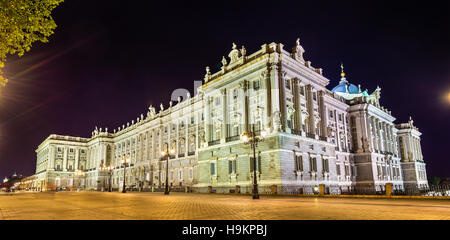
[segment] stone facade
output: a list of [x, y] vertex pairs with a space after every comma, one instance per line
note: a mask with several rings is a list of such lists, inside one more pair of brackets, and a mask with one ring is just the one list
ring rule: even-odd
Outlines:
[[[251, 158], [253, 154], [251, 147], [243, 143], [240, 136], [254, 127], [258, 136], [263, 129], [267, 134], [263, 142], [258, 143], [256, 167], [258, 182], [261, 187], [277, 186], [282, 193], [291, 187], [302, 193], [311, 193], [314, 187], [324, 183], [327, 192], [340, 193], [359, 186], [382, 190], [386, 183], [392, 183], [395, 189], [403, 189], [406, 183], [426, 187], [425, 163], [421, 154], [420, 133], [412, 123], [394, 125], [395, 118], [379, 102], [381, 89], [377, 88], [371, 95], [345, 80], [343, 70], [340, 84], [331, 91], [327, 89], [329, 80], [322, 75], [322, 69], [312, 67], [311, 62], [304, 59], [304, 50], [298, 39], [291, 52], [286, 51], [281, 43], [264, 44], [259, 51], [248, 56], [243, 46], [239, 50], [234, 43], [229, 55], [230, 61], [223, 57], [221, 70], [213, 74], [207, 66], [203, 84], [196, 89], [197, 94], [191, 97], [188, 92], [166, 108], [161, 104], [158, 111], [152, 106], [143, 114], [110, 132], [96, 127], [90, 138], [51, 135], [37, 148], [37, 164], [34, 178], [42, 188], [48, 190], [63, 186], [70, 188], [101, 189], [111, 185], [115, 189], [122, 189], [124, 172], [123, 159], [129, 159], [125, 174], [126, 186], [146, 189], [165, 186], [166, 160], [161, 158], [161, 151], [175, 150], [169, 160], [169, 184], [173, 187], [192, 187], [207, 191], [214, 188], [224, 192], [251, 186], [253, 179]], [[108, 166], [114, 167], [111, 172], [103, 170]]]

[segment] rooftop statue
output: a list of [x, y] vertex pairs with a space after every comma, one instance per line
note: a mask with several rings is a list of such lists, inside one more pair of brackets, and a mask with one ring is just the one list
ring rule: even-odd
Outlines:
[[227, 61], [225, 57], [223, 55], [222, 62], [223, 67], [225, 67], [227, 65]]
[[234, 63], [235, 62], [239, 59], [239, 50], [237, 50], [237, 47], [235, 43], [233, 43], [232, 48], [232, 49], [229, 54], [228, 56], [230, 59], [230, 64]]
[[305, 63], [305, 61], [303, 57], [304, 52], [305, 52], [304, 48], [300, 45], [300, 40], [298, 37], [296, 41], [296, 46], [292, 49], [293, 51], [293, 56], [294, 58], [302, 63]]
[[148, 109], [149, 110], [148, 115], [150, 117], [154, 117], [156, 115], [156, 111], [154, 107], [151, 105], [150, 105]]

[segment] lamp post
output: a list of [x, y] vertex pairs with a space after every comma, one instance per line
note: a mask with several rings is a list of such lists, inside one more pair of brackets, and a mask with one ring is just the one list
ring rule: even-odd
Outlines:
[[252, 130], [250, 133], [246, 133], [242, 134], [241, 138], [244, 142], [244, 144], [250, 144], [253, 151], [253, 193], [252, 198], [255, 199], [259, 199], [258, 187], [256, 169], [257, 164], [256, 157], [256, 149], [258, 142], [262, 142], [267, 133], [264, 129], [260, 131], [261, 136], [257, 137], [255, 132], [255, 124], [252, 125]]
[[122, 161], [123, 166], [124, 164], [124, 169], [123, 184], [123, 188], [122, 193], [126, 193], [126, 189], [125, 184], [126, 184], [125, 180], [126, 176], [126, 166], [129, 161], [130, 163], [130, 158], [123, 158]]
[[101, 166], [100, 169], [102, 171], [107, 171], [108, 173], [109, 180], [108, 183], [109, 183], [108, 186], [108, 192], [111, 192], [111, 184], [112, 172], [114, 168], [114, 166], [110, 166], [106, 167], [107, 166]]
[[171, 148], [170, 151], [168, 146], [167, 146], [166, 150], [161, 151], [162, 158], [163, 157], [167, 157], [166, 164], [166, 181], [164, 194], [167, 195], [169, 194], [168, 179], [168, 166], [169, 158], [170, 154], [174, 154], [175, 152], [175, 150]]

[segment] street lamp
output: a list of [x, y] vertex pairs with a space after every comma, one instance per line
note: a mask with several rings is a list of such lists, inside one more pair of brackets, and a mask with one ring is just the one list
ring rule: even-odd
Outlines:
[[126, 175], [126, 167], [127, 163], [131, 162], [130, 161], [130, 158], [124, 158], [122, 159], [122, 163], [124, 166], [124, 171], [123, 184], [123, 188], [122, 193], [126, 193], [125, 181]]
[[168, 179], [168, 166], [169, 158], [170, 154], [174, 154], [175, 152], [175, 150], [171, 148], [170, 151], [168, 146], [167, 145], [166, 151], [162, 150], [161, 153], [162, 157], [167, 157], [166, 166], [166, 181], [164, 194], [167, 195], [169, 194]]
[[109, 166], [107, 167], [102, 165], [100, 168], [101, 171], [106, 171], [108, 172], [109, 180], [108, 188], [108, 192], [111, 192], [111, 184], [112, 172], [114, 168], [114, 166]]
[[256, 149], [258, 142], [262, 142], [267, 134], [266, 130], [261, 130], [260, 133], [261, 137], [256, 137], [255, 130], [255, 124], [253, 124], [251, 133], [243, 133], [241, 137], [242, 141], [246, 144], [250, 144], [252, 148], [253, 152], [253, 171], [254, 175], [253, 180], [253, 194], [252, 198], [255, 199], [259, 199], [258, 187], [256, 171], [257, 162], [256, 161]]

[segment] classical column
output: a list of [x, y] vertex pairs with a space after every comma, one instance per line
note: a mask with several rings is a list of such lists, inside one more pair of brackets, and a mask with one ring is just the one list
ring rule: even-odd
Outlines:
[[262, 88], [265, 89], [264, 96], [265, 107], [266, 115], [265, 113], [263, 120], [264, 118], [265, 126], [266, 128], [270, 128], [271, 124], [271, 93], [270, 74], [268, 74], [268, 70], [266, 70], [261, 73], [261, 78]]
[[379, 151], [379, 138], [377, 132], [377, 125], [375, 117], [371, 117], [372, 127], [372, 133], [374, 136], [374, 145], [375, 149], [373, 149]]
[[[269, 67], [269, 68], [274, 70], [269, 72], [269, 77], [267, 81], [271, 88], [267, 90], [270, 92], [270, 109], [269, 107], [268, 112], [270, 119], [270, 121], [273, 122], [273, 114], [276, 112], [282, 111], [280, 110], [281, 104], [280, 106], [279, 88], [283, 86], [279, 86], [279, 79], [278, 68], [276, 64], [275, 63], [271, 63]], [[277, 61], [276, 59], [274, 60]], [[273, 78], [273, 83], [272, 81]]]
[[279, 76], [278, 80], [279, 84], [279, 101], [280, 105], [281, 121], [281, 125], [282, 131], [286, 132], [287, 124], [287, 112], [286, 95], [285, 90], [286, 92], [285, 86], [285, 82], [286, 80], [283, 75], [284, 75], [282, 70], [281, 72], [281, 67], [278, 67], [279, 71]]
[[395, 153], [395, 149], [396, 147], [395, 145], [396, 139], [393, 128], [395, 127], [392, 125], [390, 125], [391, 139], [391, 152], [394, 153]]
[[384, 141], [383, 142], [383, 151], [387, 151], [387, 148], [388, 142], [386, 128], [386, 123], [384, 122], [382, 122], [382, 134], [383, 132], [382, 136]]
[[184, 151], [185, 156], [187, 156], [189, 152], [189, 148], [187, 147], [189, 147], [188, 143], [189, 135], [189, 129], [190, 119], [190, 115], [186, 117], [185, 132], [185, 138], [184, 136], [185, 144], [185, 153]]
[[[328, 114], [326, 111], [323, 98], [324, 92], [321, 90], [317, 92], [317, 96], [319, 115], [321, 120], [320, 121], [320, 127], [319, 136], [326, 137], [327, 133], [326, 129], [327, 127], [326, 119]], [[335, 113], [335, 117], [336, 127], [337, 131], [339, 131], [338, 126], [338, 120], [336, 116], [336, 110]], [[340, 141], [340, 139], [337, 140]]]
[[308, 125], [308, 129], [310, 134], [315, 134], [315, 119], [315, 114], [313, 105], [312, 86], [309, 84], [304, 87], [307, 89], [305, 89], [307, 105], [307, 110], [309, 114]]
[[175, 153], [178, 158], [178, 154], [180, 154], [179, 147], [179, 143], [180, 135], [179, 133], [180, 129], [179, 127], [180, 125], [178, 121], [175, 128], [176, 133], [175, 138], [175, 152], [177, 153]]
[[358, 114], [355, 118], [356, 128], [356, 136], [357, 147], [356, 152], [360, 153], [363, 152], [362, 143], [362, 138], [363, 130], [361, 125], [363, 124], [361, 122], [362, 120], [359, 112]]
[[211, 125], [210, 114], [211, 116], [210, 109], [210, 100], [211, 102], [210, 96], [206, 96], [206, 101], [205, 99], [206, 104], [205, 109], [205, 117], [204, 121], [205, 123], [204, 127], [205, 131], [205, 136], [204, 136], [206, 144], [207, 142], [208, 144], [211, 140], [210, 125]]
[[158, 128], [160, 134], [159, 135], [159, 152], [155, 152], [155, 158], [159, 158], [157, 157], [160, 156], [160, 152], [164, 149], [162, 149], [163, 145], [163, 141], [162, 143], [163, 137], [162, 137], [164, 133], [164, 127], [161, 123], [159, 128], [159, 130]]
[[298, 78], [294, 78], [293, 80], [292, 78], [292, 89], [293, 93], [294, 111], [295, 109], [294, 115], [294, 119], [293, 123], [294, 125], [294, 129], [298, 131], [301, 131], [301, 109], [300, 105], [299, 86], [301, 80], [298, 79]]
[[243, 90], [242, 98], [243, 102], [244, 114], [243, 113], [244, 123], [244, 132], [249, 132], [248, 123], [249, 125], [249, 111], [248, 90], [248, 83], [245, 79], [244, 81], [240, 82], [240, 86]]
[[75, 151], [74, 167], [74, 170], [77, 170], [78, 169], [79, 161], [79, 154], [80, 156], [79, 152], [80, 150], [79, 148], [75, 148], [74, 152]]
[[350, 146], [348, 146], [348, 139], [347, 122], [347, 115], [345, 112], [343, 115], [344, 132], [345, 136], [344, 134], [344, 139], [345, 149], [348, 151], [350, 151]]
[[[363, 132], [363, 136], [366, 140], [367, 144], [369, 148], [373, 148], [373, 146], [371, 146], [371, 142], [369, 138], [370, 137], [369, 124], [368, 119], [368, 115], [364, 110], [362, 113], [362, 117], [363, 121], [362, 122]], [[369, 152], [369, 149], [365, 149], [366, 152]], [[365, 145], [364, 148], [366, 147]]]
[[55, 146], [50, 145], [49, 148], [49, 152], [48, 169], [50, 170], [54, 170], [55, 168]]
[[63, 147], [63, 152], [64, 150], [63, 155], [63, 171], [67, 171], [67, 155], [68, 151], [67, 147]]
[[[336, 140], [336, 146], [337, 146], [339, 151], [342, 151], [343, 147], [341, 144], [340, 138], [341, 136], [338, 124], [337, 111], [335, 110], [333, 111], [334, 123], [336, 127], [336, 137], [335, 142]], [[329, 116], [327, 112], [326, 119], [328, 119]], [[326, 111], [328, 112], [329, 110]]]
[[221, 141], [224, 142], [228, 136], [227, 131], [228, 124], [227, 115], [227, 104], [228, 106], [227, 99], [227, 92], [226, 88], [220, 90], [222, 97], [222, 118]]
[[198, 112], [196, 117], [194, 113], [194, 123], [196, 123], [195, 130], [195, 150], [196, 152], [199, 147], [199, 130], [201, 119], [201, 113], [203, 112]]

